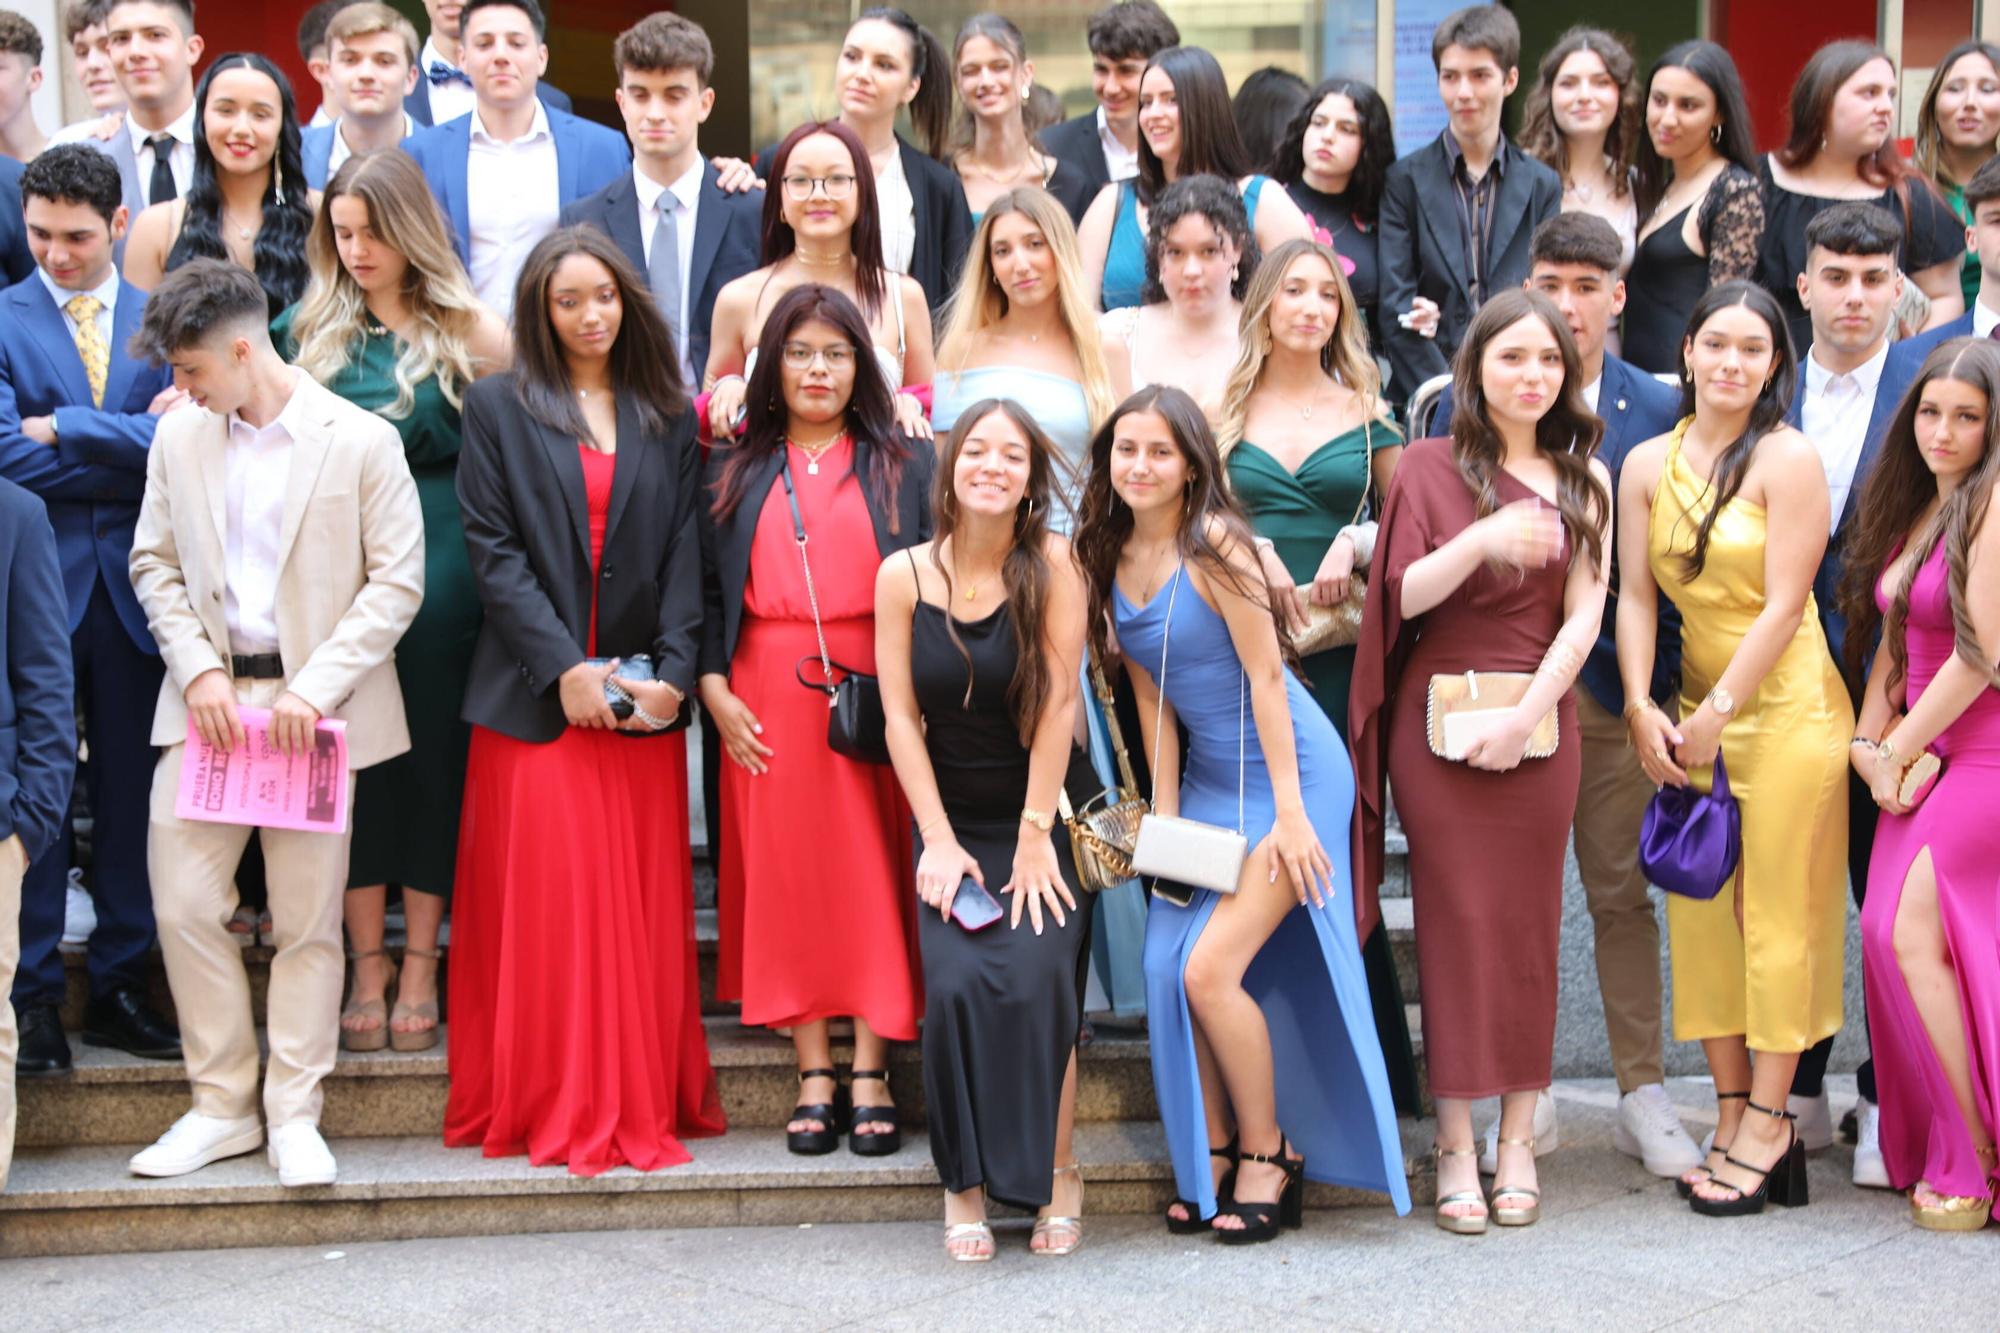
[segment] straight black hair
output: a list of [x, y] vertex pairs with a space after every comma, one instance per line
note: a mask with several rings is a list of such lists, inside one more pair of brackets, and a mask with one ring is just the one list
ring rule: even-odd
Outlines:
[[1702, 82], [1715, 99], [1719, 121], [1713, 142], [1719, 155], [1755, 176], [1758, 164], [1749, 110], [1740, 74], [1728, 51], [1714, 42], [1694, 39], [1671, 46], [1649, 68], [1641, 94], [1641, 131], [1636, 137], [1635, 163], [1637, 176], [1635, 195], [1638, 217], [1644, 222], [1667, 190], [1669, 166], [1656, 150], [1649, 133], [1644, 131], [1644, 106], [1658, 72], [1668, 68], [1684, 69]]
[[[1236, 123], [1225, 76], [1214, 56], [1205, 49], [1178, 45], [1156, 53], [1148, 63], [1148, 72], [1158, 67], [1173, 85], [1179, 118], [1179, 146], [1175, 172], [1176, 178], [1201, 173], [1218, 175], [1234, 184], [1253, 170]], [[1143, 135], [1139, 135], [1137, 191], [1139, 200], [1150, 207], [1169, 182], [1163, 165]]]

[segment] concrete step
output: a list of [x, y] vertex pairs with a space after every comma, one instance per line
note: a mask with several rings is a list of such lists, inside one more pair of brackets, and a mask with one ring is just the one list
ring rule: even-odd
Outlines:
[[[178, 1061], [153, 1061], [75, 1043], [75, 1072], [67, 1077], [18, 1080], [18, 1144], [37, 1147], [146, 1143], [163, 1132], [188, 1108], [191, 1096], [184, 1065]], [[448, 1085], [445, 1036], [433, 1050], [415, 1053], [342, 1053], [326, 1081], [322, 1125], [328, 1136], [355, 1139], [437, 1135], [442, 1124]], [[720, 1017], [706, 1020], [708, 1045], [730, 1127], [763, 1130], [785, 1125], [797, 1100], [796, 1064], [789, 1039]], [[1094, 1123], [1155, 1118], [1156, 1112], [1146, 1037], [1100, 1028], [1080, 1059], [1078, 1121]], [[904, 1042], [891, 1047], [891, 1088], [907, 1120], [921, 1124], [924, 1108], [919, 1045]], [[833, 1053], [839, 1066], [852, 1066], [852, 1043], [836, 1041]]]
[[[692, 1163], [647, 1175], [624, 1167], [593, 1178], [572, 1177], [560, 1167], [536, 1168], [523, 1157], [486, 1159], [469, 1149], [445, 1149], [435, 1137], [331, 1139], [341, 1176], [333, 1186], [286, 1190], [260, 1151], [176, 1179], [144, 1180], [127, 1172], [128, 1146], [25, 1148], [16, 1155], [9, 1190], [0, 1196], [0, 1257], [357, 1242], [423, 1237], [702, 1226], [789, 1225], [854, 1221], [933, 1220], [940, 1216], [940, 1190], [925, 1142], [917, 1134], [892, 1158], [863, 1159], [841, 1151], [820, 1159], [792, 1156], [774, 1132], [691, 1142]], [[1158, 1124], [1126, 1121], [1078, 1126], [1075, 1146], [1088, 1186], [1086, 1215], [1139, 1214], [1162, 1211], [1174, 1191]], [[1387, 1207], [1385, 1196], [1347, 1188], [1312, 1185], [1306, 1200], [1313, 1207]], [[1428, 1180], [1428, 1129], [1404, 1122], [1405, 1170]], [[1427, 1187], [1417, 1180], [1412, 1195], [1425, 1198]]]

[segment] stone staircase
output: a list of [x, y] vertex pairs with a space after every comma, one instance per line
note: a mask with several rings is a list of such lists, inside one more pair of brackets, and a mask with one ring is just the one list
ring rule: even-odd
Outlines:
[[[175, 1180], [146, 1180], [129, 1175], [125, 1161], [188, 1108], [184, 1067], [73, 1044], [78, 1061], [71, 1077], [19, 1080], [18, 1148], [9, 1189], [0, 1196], [0, 1257], [284, 1244], [343, 1243], [409, 1237], [605, 1229], [927, 1219], [938, 1216], [938, 1187], [920, 1125], [924, 1105], [917, 1047], [893, 1047], [890, 1080], [906, 1122], [904, 1149], [888, 1159], [787, 1154], [780, 1134], [797, 1094], [791, 1045], [784, 1037], [743, 1026], [712, 996], [716, 948], [713, 912], [696, 916], [707, 1034], [731, 1133], [689, 1143], [693, 1163], [651, 1174], [621, 1168], [593, 1178], [443, 1147], [438, 1139], [448, 1083], [445, 1045], [423, 1053], [342, 1054], [326, 1083], [322, 1126], [341, 1166], [334, 1186], [285, 1190], [259, 1153], [219, 1164]], [[1077, 1146], [1094, 1214], [1155, 1212], [1174, 1194], [1152, 1088], [1145, 1036], [1100, 1023], [1080, 1059]], [[1416, 976], [1401, 845], [1394, 840], [1384, 906], [1414, 1032]], [[1382, 1206], [1380, 1195], [1313, 1185], [1307, 1201], [1317, 1207]], [[1428, 1129], [1402, 1121], [1406, 1169], [1427, 1175]], [[270, 950], [245, 950], [256, 1005], [262, 1007]], [[80, 957], [71, 957], [70, 1026], [80, 1023], [83, 989]], [[850, 1064], [852, 1047], [836, 1043], [836, 1062]]]

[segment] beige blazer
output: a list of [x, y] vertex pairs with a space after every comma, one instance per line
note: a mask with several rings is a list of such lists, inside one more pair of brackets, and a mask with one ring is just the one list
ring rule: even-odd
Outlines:
[[[365, 768], [409, 750], [409, 738], [393, 660], [395, 648], [422, 604], [425, 536], [419, 500], [397, 430], [386, 421], [344, 400], [301, 373], [300, 427], [293, 446], [282, 525], [276, 613], [287, 688], [330, 718], [345, 719], [350, 768]], [[225, 616], [225, 452], [228, 446], [227, 418], [197, 407], [184, 407], [162, 417], [149, 453], [146, 486], [130, 560], [132, 582], [166, 666], [151, 736], [154, 745], [180, 744], [186, 737], [185, 689], [202, 673], [229, 667], [229, 639]]]

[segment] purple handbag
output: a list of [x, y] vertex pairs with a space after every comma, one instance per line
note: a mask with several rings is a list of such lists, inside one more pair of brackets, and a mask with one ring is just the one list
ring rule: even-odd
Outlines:
[[1730, 794], [1723, 758], [1719, 750], [1713, 765], [1712, 791], [1704, 796], [1692, 786], [1660, 788], [1646, 809], [1640, 833], [1639, 864], [1649, 881], [1667, 891], [1698, 900], [1712, 900], [1734, 877], [1741, 853], [1741, 820], [1739, 806]]

